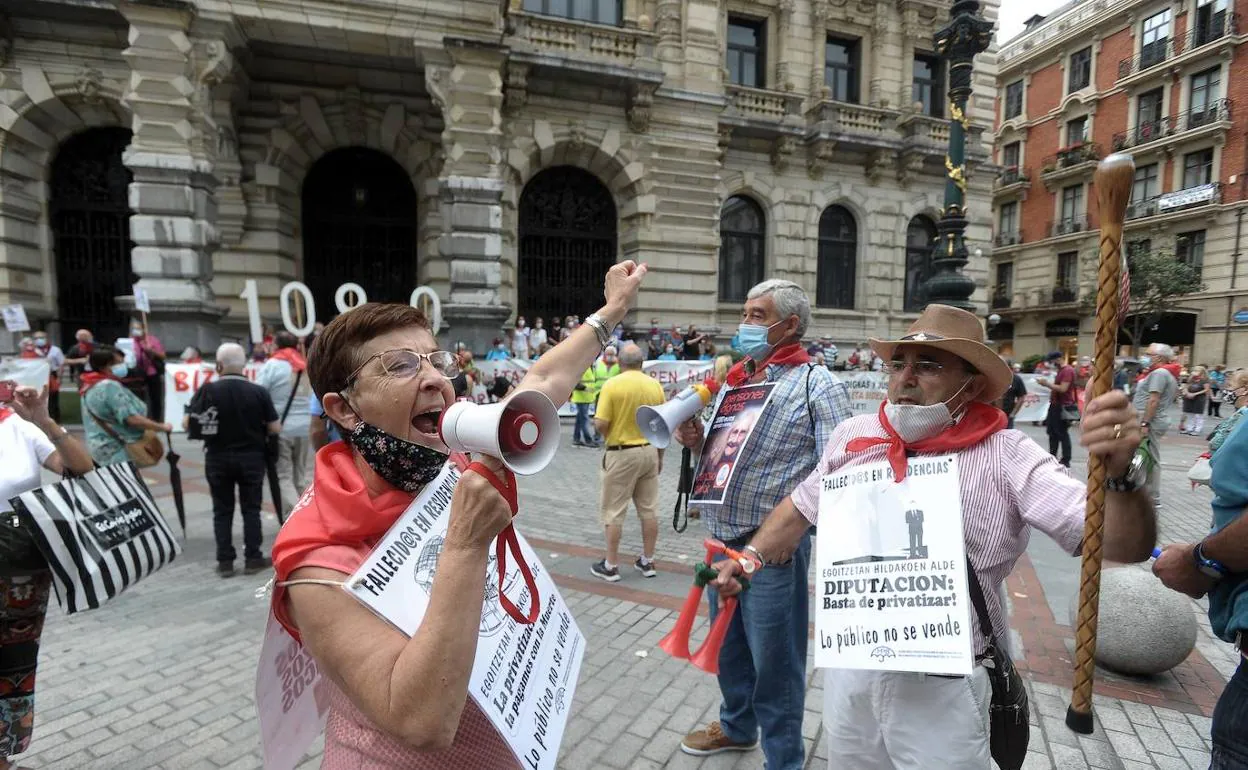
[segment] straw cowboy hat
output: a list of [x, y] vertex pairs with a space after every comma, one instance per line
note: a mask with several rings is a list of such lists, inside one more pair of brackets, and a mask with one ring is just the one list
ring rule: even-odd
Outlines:
[[984, 331], [979, 319], [972, 313], [950, 306], [939, 304], [929, 304], [900, 340], [869, 339], [871, 348], [884, 361], [891, 360], [896, 347], [900, 344], [925, 346], [947, 351], [961, 358], [981, 373], [988, 381], [988, 386], [980, 398], [987, 402], [996, 401], [1012, 384], [1013, 373], [1010, 367], [993, 351], [984, 344]]

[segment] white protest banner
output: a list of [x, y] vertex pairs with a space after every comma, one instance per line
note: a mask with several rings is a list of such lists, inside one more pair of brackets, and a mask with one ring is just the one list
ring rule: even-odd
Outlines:
[[[173, 432], [183, 432], [182, 422], [186, 409], [194, 395], [203, 385], [217, 377], [216, 370], [212, 364], [204, 363], [187, 364], [179, 363], [167, 363], [165, 367], [165, 418], [173, 427]], [[244, 375], [250, 380], [254, 382], [262, 365], [250, 361], [244, 368]]]
[[880, 405], [887, 397], [888, 375], [882, 372], [860, 371], [848, 371], [835, 374], [849, 391], [852, 412], [854, 416], [866, 414], [874, 415], [878, 413]]
[[329, 707], [329, 681], [321, 677], [315, 660], [277, 621], [270, 612], [257, 670], [255, 696], [262, 740], [263, 766], [266, 770], [293, 770], [302, 759], [308, 748], [324, 729]]
[[[499, 565], [491, 545], [475, 661], [469, 682], [469, 694], [524, 766], [537, 770], [554, 770], [586, 642], [555, 584], [526, 540], [517, 533], [520, 549], [531, 570], [537, 590], [540, 615], [532, 625], [520, 624], [501, 609], [498, 592], [503, 591], [524, 614], [535, 599], [529, 592], [517, 564], [509, 563], [500, 585]], [[452, 493], [461, 473], [449, 462], [439, 476], [422, 491], [344, 586], [349, 593], [408, 636], [414, 634], [425, 614], [448, 524]]]
[[0, 307], [0, 315], [2, 315], [5, 325], [7, 331], [15, 333], [29, 331], [30, 327], [23, 305], [19, 304], [13, 304]]
[[49, 385], [50, 373], [50, 365], [46, 358], [23, 359], [19, 358], [5, 358], [0, 363], [0, 380], [12, 380], [20, 386], [27, 386], [39, 389]]
[[150, 301], [149, 297], [145, 289], [136, 284], [132, 286], [132, 294], [134, 298], [135, 309], [141, 313], [151, 313]]
[[689, 503], [722, 505], [738, 462], [743, 456], [755, 429], [770, 400], [775, 383], [737, 387], [727, 391], [720, 400], [710, 424], [694, 476]]
[[1023, 406], [1015, 417], [1015, 425], [1034, 422], [1044, 422], [1047, 416], [1051, 394], [1049, 390], [1037, 384], [1036, 380], [1044, 376], [1033, 374], [1019, 374], [1027, 389], [1026, 394], [1023, 398]]
[[950, 675], [970, 675], [974, 662], [957, 455], [911, 457], [905, 479], [897, 483], [888, 461], [852, 466], [822, 477], [818, 524], [821, 532], [836, 532], [836, 537], [817, 537], [816, 628], [815, 665], [824, 668], [914, 672]]
[[[691, 384], [704, 381], [714, 363], [701, 361], [665, 361], [651, 360], [643, 363], [643, 372], [654, 378], [663, 386], [668, 399]], [[474, 365], [480, 374], [480, 381], [469, 395], [476, 403], [489, 403], [488, 387], [496, 376], [503, 376], [513, 384], [518, 384], [535, 362], [527, 360], [508, 359], [504, 360], [475, 360]], [[575, 406], [569, 402], [564, 404], [559, 411], [560, 417], [575, 417]]]

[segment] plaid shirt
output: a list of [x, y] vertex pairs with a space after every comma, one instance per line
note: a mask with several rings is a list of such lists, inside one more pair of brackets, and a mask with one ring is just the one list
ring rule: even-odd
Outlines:
[[[803, 481], [816, 466], [835, 426], [852, 415], [848, 390], [827, 368], [813, 365], [786, 366], [772, 365], [766, 368], [766, 382], [776, 383], [771, 399], [755, 427], [736, 468], [722, 505], [691, 504], [691, 508], [698, 510], [712, 535], [721, 540], [737, 539], [756, 530], [768, 514]], [[712, 415], [730, 388], [726, 385], [718, 394]]]

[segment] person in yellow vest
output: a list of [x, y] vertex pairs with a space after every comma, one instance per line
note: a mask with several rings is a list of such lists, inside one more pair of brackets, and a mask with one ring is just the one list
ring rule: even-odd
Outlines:
[[597, 390], [595, 365], [591, 365], [582, 375], [580, 380], [571, 393], [570, 400], [574, 405], [576, 410], [573, 438], [573, 446], [584, 447], [597, 447], [598, 444], [593, 435], [589, 417], [590, 409], [597, 397]]
[[665, 402], [665, 395], [660, 384], [642, 371], [644, 356], [639, 346], [630, 343], [624, 346], [617, 365], [623, 372], [603, 384], [594, 419], [596, 425], [606, 439], [605, 454], [601, 468], [600, 518], [605, 529], [606, 543], [605, 559], [591, 565], [591, 573], [605, 581], [616, 582], [621, 578], [617, 566], [623, 519], [631, 499], [635, 506], [642, 525], [643, 551], [633, 565], [647, 578], [656, 576], [653, 562], [658, 533], [657, 509], [662, 452], [648, 443], [637, 424], [636, 413], [641, 406], [656, 406]]
[[[610, 379], [620, 373], [620, 368], [616, 345], [607, 345], [603, 353], [593, 366], [595, 377], [595, 405], [605, 383]], [[598, 432], [595, 421], [591, 421], [590, 425], [593, 430], [595, 443], [600, 445], [603, 439], [602, 435]]]

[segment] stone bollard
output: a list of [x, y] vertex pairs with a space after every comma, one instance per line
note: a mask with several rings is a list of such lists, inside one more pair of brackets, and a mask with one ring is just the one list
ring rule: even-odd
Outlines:
[[[1150, 572], [1133, 566], [1107, 565], [1101, 577], [1098, 631], [1095, 659], [1098, 664], [1114, 672], [1130, 675], [1154, 675], [1170, 670], [1185, 660], [1195, 647], [1198, 629], [1190, 598], [1167, 588]], [[1070, 603], [1070, 623], [1074, 628], [1078, 607], [1077, 595]]]

